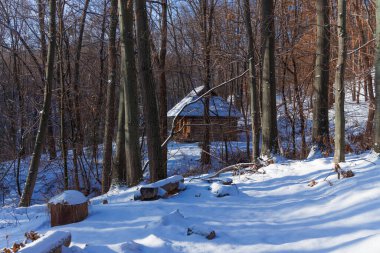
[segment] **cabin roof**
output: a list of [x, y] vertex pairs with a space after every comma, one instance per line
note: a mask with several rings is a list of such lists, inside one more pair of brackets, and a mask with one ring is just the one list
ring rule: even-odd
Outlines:
[[[188, 95], [184, 98], [170, 110], [168, 111], [167, 116], [170, 117], [180, 116], [195, 117], [202, 117], [204, 114], [204, 97], [195, 103], [188, 105], [190, 103], [196, 100], [200, 96], [206, 92], [205, 87], [203, 86], [199, 86], [191, 91]], [[212, 92], [210, 97], [209, 114], [212, 117], [233, 117], [238, 118], [243, 117], [239, 110], [237, 110], [235, 106], [231, 104], [221, 97], [216, 95], [216, 93]], [[181, 108], [185, 107], [183, 111], [181, 113]]]

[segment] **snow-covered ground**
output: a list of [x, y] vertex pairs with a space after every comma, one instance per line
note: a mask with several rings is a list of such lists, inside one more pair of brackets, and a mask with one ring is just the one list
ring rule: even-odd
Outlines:
[[[210, 184], [199, 180], [185, 180], [186, 190], [170, 198], [144, 202], [132, 200], [136, 189], [115, 189], [108, 194], [91, 199], [90, 212], [88, 219], [78, 223], [50, 228], [48, 214], [45, 205], [36, 205], [29, 208], [2, 208], [0, 212], [0, 248], [9, 245], [15, 241], [21, 241], [25, 232], [32, 230], [44, 233], [50, 230], [70, 231], [72, 235], [72, 246], [64, 252], [90, 252], [94, 253], [123, 252], [291, 252], [380, 252], [380, 158], [371, 152], [360, 155], [349, 155], [346, 162], [341, 164], [342, 169], [350, 169], [355, 173], [355, 177], [338, 180], [333, 170], [331, 157], [307, 161], [292, 161], [284, 160], [264, 168], [266, 174], [246, 174], [234, 176], [227, 172], [221, 176], [233, 179], [234, 183], [231, 187], [231, 195], [218, 198], [209, 190]], [[195, 226], [206, 231], [212, 230], [216, 231], [216, 238], [210, 241], [198, 234], [187, 235], [187, 228]], [[307, 186], [313, 179], [318, 183], [314, 187]], [[107, 199], [109, 204], [102, 204], [102, 199]]]

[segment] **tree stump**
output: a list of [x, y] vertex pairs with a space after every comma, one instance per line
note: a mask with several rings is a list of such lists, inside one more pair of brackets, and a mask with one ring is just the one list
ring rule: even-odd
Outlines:
[[85, 219], [88, 215], [88, 200], [81, 192], [73, 190], [68, 190], [54, 197], [49, 201], [48, 205], [49, 211], [51, 218], [51, 227], [62, 225], [69, 224], [81, 221]]

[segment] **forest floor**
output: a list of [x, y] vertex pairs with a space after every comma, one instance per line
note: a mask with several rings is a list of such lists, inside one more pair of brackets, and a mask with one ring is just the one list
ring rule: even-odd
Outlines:
[[[11, 245], [14, 241], [22, 241], [25, 232], [32, 230], [42, 233], [52, 230], [70, 231], [72, 235], [72, 245], [63, 252], [107, 253], [112, 252], [152, 252], [156, 253], [183, 252], [380, 252], [380, 159], [376, 154], [368, 152], [360, 155], [349, 155], [346, 162], [341, 164], [342, 169], [353, 171], [356, 176], [339, 180], [333, 170], [332, 158], [299, 161], [281, 160], [264, 168], [266, 174], [251, 174], [233, 175], [229, 173], [222, 174], [221, 178], [233, 178], [233, 184], [228, 191], [231, 195], [217, 198], [210, 190], [210, 184], [199, 180], [185, 179], [186, 190], [168, 198], [151, 201], [134, 201], [133, 196], [138, 188], [122, 189], [115, 189], [106, 194], [91, 199], [90, 212], [87, 219], [78, 223], [51, 228], [46, 205], [36, 205], [26, 208], [3, 207], [0, 211], [0, 248]], [[194, 225], [203, 230], [213, 230], [217, 233], [215, 239], [209, 240], [198, 234], [187, 235], [187, 229]], [[312, 188], [308, 184], [314, 180], [316, 184]], [[103, 199], [107, 199], [109, 204], [102, 204]]]

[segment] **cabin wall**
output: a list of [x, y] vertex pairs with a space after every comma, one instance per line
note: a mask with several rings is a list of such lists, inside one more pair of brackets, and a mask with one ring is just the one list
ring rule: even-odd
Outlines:
[[[205, 129], [204, 121], [203, 117], [184, 117], [176, 120], [176, 126], [175, 131], [179, 133], [174, 136], [175, 141], [190, 142], [198, 142], [203, 140], [204, 133]], [[221, 117], [210, 117], [211, 123], [210, 131], [210, 135], [211, 141], [222, 141], [226, 140], [230, 141], [234, 141], [238, 140], [238, 135], [239, 131], [237, 128], [237, 118]]]

